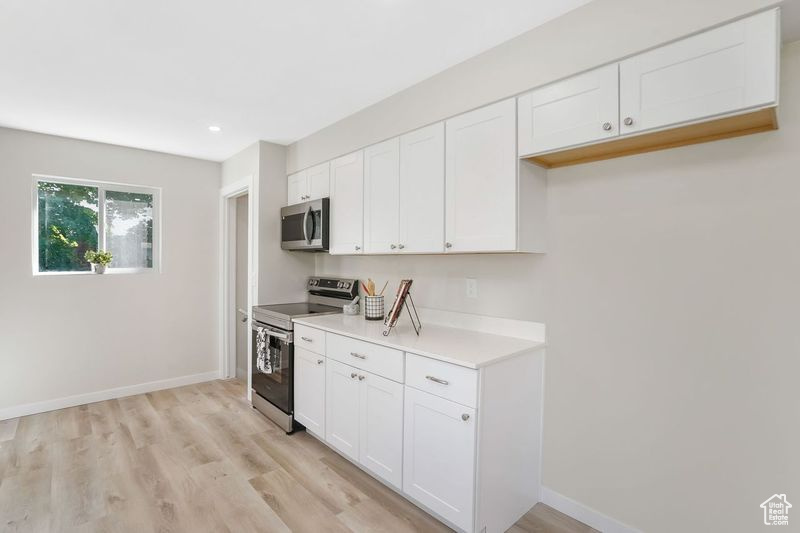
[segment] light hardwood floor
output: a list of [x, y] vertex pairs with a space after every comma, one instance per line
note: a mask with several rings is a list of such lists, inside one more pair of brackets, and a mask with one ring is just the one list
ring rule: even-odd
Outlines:
[[[211, 382], [86, 405], [0, 422], [0, 531], [63, 532], [249, 532], [372, 532], [451, 531], [439, 522], [375, 480], [303, 431], [289, 436], [252, 409], [245, 399], [243, 383], [232, 380]], [[509, 531], [516, 533], [583, 533], [595, 530], [539, 503]]]

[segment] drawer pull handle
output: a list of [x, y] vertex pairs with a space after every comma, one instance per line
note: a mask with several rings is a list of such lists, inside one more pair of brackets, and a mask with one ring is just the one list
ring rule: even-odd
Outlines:
[[428, 375], [425, 378], [436, 383], [438, 383], [444, 385], [449, 385], [449, 382], [445, 380]]
[[358, 377], [359, 381], [363, 381], [365, 378], [365, 376], [363, 375], [359, 375]]
[[461, 417], [463, 421], [468, 421], [470, 417], [470, 415], [465, 413], [466, 414], [462, 414]]
[[355, 352], [350, 352], [350, 355], [357, 358], [362, 359], [366, 359], [366, 356]]
[[305, 341], [306, 342], [313, 342], [313, 340], [312, 338], [304, 337], [306, 336], [301, 336], [301, 340]]
[[318, 366], [319, 365], [323, 364], [324, 360], [320, 359], [318, 359], [317, 362]]
[[350, 376], [353, 380], [354, 379], [359, 376], [358, 375], [358, 374], [354, 372], [350, 374]]

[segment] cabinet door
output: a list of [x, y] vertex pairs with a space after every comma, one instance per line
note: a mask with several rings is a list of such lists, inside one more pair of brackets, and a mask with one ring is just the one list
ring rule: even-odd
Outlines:
[[398, 207], [399, 183], [399, 139], [395, 138], [364, 149], [364, 253], [388, 253], [397, 251], [399, 215]]
[[359, 461], [359, 382], [357, 369], [330, 359], [326, 363], [326, 406], [325, 439], [327, 443], [355, 462]]
[[294, 402], [294, 416], [296, 420], [305, 426], [307, 430], [323, 438], [325, 437], [325, 357], [312, 352], [300, 347], [295, 347]]
[[618, 90], [619, 84], [617, 64], [613, 64], [537, 89], [518, 98], [518, 139], [520, 155], [530, 155], [619, 136], [618, 124], [619, 110]]
[[355, 254], [363, 252], [363, 150], [330, 161], [330, 219], [331, 229], [329, 250], [331, 254]]
[[403, 385], [376, 375], [361, 371], [359, 375], [360, 385], [360, 432], [359, 461], [362, 466], [398, 489], [402, 491], [403, 437]]
[[307, 191], [308, 200], [312, 200], [327, 197], [329, 196], [330, 184], [330, 163], [327, 162], [310, 168], [306, 171]]
[[673, 43], [631, 58], [620, 63], [620, 110], [622, 119], [621, 132], [625, 134], [691, 121], [754, 107], [773, 105], [777, 100], [778, 29], [777, 11], [771, 10]]
[[287, 205], [291, 205], [300, 203], [306, 200], [307, 192], [306, 171], [301, 171], [288, 176], [287, 193]]
[[475, 487], [475, 443], [476, 439], [475, 410], [406, 386], [405, 391], [404, 465], [403, 491], [463, 530], [469, 531], [473, 530], [473, 502]]
[[453, 252], [512, 251], [516, 249], [517, 164], [516, 137], [516, 99], [509, 99], [456, 117], [446, 122], [446, 250]]
[[399, 236], [398, 251], [406, 253], [429, 253], [442, 252], [444, 248], [444, 212], [445, 166], [444, 123], [438, 123], [401, 136], [400, 141], [400, 183]]

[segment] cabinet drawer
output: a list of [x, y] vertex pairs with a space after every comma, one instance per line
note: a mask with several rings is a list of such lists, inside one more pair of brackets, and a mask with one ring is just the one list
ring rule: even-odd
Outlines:
[[403, 382], [403, 369], [404, 365], [403, 352], [393, 349], [335, 334], [327, 334], [327, 356], [336, 360], [401, 383]]
[[294, 335], [294, 340], [297, 347], [301, 347], [305, 349], [321, 355], [326, 355], [326, 334], [324, 331], [315, 329], [301, 324], [295, 324]]
[[406, 353], [406, 385], [470, 407], [477, 407], [477, 393], [478, 371], [410, 353]]

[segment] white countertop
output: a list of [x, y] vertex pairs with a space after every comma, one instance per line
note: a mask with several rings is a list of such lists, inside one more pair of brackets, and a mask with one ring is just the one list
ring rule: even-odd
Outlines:
[[334, 314], [294, 319], [295, 323], [400, 350], [409, 352], [474, 369], [486, 366], [531, 350], [544, 347], [544, 342], [481, 332], [477, 331], [424, 323], [418, 337], [407, 320], [403, 321], [387, 336], [383, 336], [384, 326], [382, 321], [367, 321], [361, 316], [348, 316], [341, 314]]

